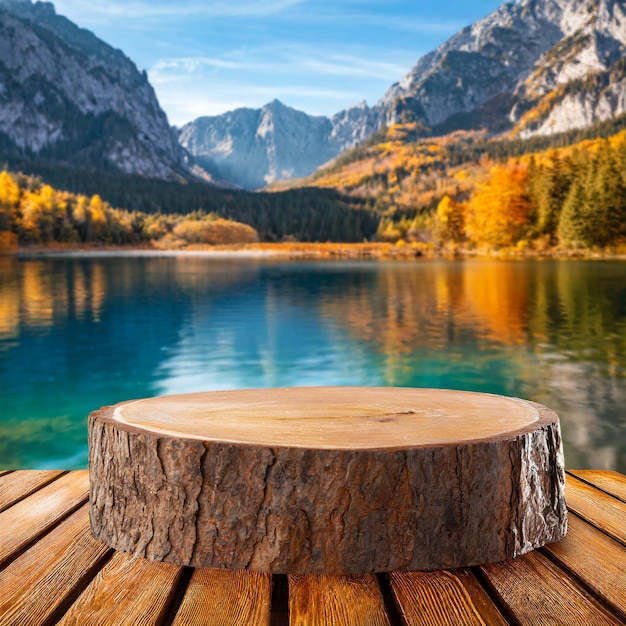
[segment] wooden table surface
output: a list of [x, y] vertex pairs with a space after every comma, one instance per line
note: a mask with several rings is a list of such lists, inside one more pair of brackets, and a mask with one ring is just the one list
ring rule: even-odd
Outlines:
[[569, 508], [569, 532], [564, 540], [508, 562], [453, 571], [397, 573], [346, 577], [322, 576], [283, 576], [181, 567], [149, 561], [115, 552], [91, 536], [88, 519], [88, 473], [84, 471], [4, 471], [0, 473], [0, 625], [159, 626], [317, 625], [330, 626], [522, 624], [579, 625], [626, 624], [626, 475], [602, 471], [568, 471], [565, 497]]

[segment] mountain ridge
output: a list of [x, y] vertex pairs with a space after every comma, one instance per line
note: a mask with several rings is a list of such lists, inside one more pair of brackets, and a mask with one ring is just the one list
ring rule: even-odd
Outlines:
[[230, 186], [257, 189], [281, 180], [305, 177], [383, 128], [410, 123], [414, 138], [440, 136], [459, 130], [525, 138], [583, 128], [626, 112], [626, 0], [521, 0], [505, 3], [486, 17], [466, 27], [422, 58], [371, 107], [364, 101], [328, 117], [308, 115], [275, 100], [258, 109], [237, 109], [221, 115], [199, 118], [176, 130], [171, 127], [145, 74], [125, 55], [57, 13], [51, 3], [26, 0], [0, 0], [0, 149], [6, 156], [62, 163], [74, 167], [110, 170], [159, 178], [190, 179], [196, 177]]
[[[324, 127], [331, 130], [329, 135], [318, 138], [319, 152], [317, 160], [311, 158], [309, 145], [293, 143], [284, 157], [290, 160], [290, 167], [263, 169], [261, 161], [256, 164], [263, 173], [256, 178], [257, 184], [304, 176], [384, 127], [400, 123], [417, 123], [423, 136], [440, 136], [452, 131], [485, 129], [492, 135], [508, 133], [525, 138], [583, 128], [626, 112], [626, 80], [619, 62], [626, 54], [626, 4], [624, 0], [519, 0], [504, 4], [484, 18], [464, 28], [437, 48], [419, 59], [414, 67], [400, 80], [392, 85], [373, 107], [363, 103], [335, 114]], [[211, 130], [203, 117], [204, 142], [194, 130], [195, 120], [186, 125], [186, 138], [196, 135], [208, 167], [220, 168], [222, 157], [210, 141]], [[226, 159], [232, 162], [242, 162], [244, 157], [231, 150]], [[183, 145], [198, 157], [197, 149], [185, 138]], [[306, 159], [293, 161], [298, 153], [307, 155]], [[219, 125], [223, 116], [213, 116], [212, 120]], [[273, 158], [279, 163], [283, 155], [274, 153]], [[256, 135], [256, 128], [244, 131], [249, 135]], [[232, 132], [225, 128], [224, 137]]]

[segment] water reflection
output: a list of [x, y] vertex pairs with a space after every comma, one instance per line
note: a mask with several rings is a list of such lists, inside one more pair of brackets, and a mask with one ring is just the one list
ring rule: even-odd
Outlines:
[[244, 261], [218, 262], [201, 258], [2, 260], [0, 264], [0, 467], [80, 467], [86, 464], [85, 417], [92, 408], [129, 398], [212, 389], [323, 384], [387, 385], [448, 387], [508, 394], [536, 400], [554, 408], [562, 418], [567, 466], [626, 470], [626, 425], [622, 408], [626, 402], [626, 264], [614, 262], [501, 262], [491, 261], [395, 263], [285, 263]]

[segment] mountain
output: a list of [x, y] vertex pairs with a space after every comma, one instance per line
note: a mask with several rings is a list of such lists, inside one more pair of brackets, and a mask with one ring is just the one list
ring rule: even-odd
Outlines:
[[311, 174], [316, 167], [367, 138], [382, 127], [397, 124], [414, 124], [414, 136], [441, 136], [453, 131], [486, 129], [490, 135], [511, 133], [522, 138], [566, 132], [626, 113], [626, 0], [519, 0], [504, 4], [493, 13], [462, 30], [436, 49], [423, 57], [403, 79], [392, 85], [377, 104], [370, 108], [365, 103], [338, 113], [331, 118], [312, 118], [274, 102], [259, 111], [241, 110], [210, 118], [201, 118], [185, 126], [179, 137], [183, 146], [202, 160], [204, 167], [244, 186], [257, 187], [277, 180]]
[[626, 3], [622, 0], [523, 0], [503, 5], [489, 16], [462, 30], [434, 51], [424, 56], [402, 80], [392, 86], [377, 105], [381, 123], [417, 122], [431, 129], [434, 134], [443, 134], [451, 130], [485, 128], [494, 133], [512, 129], [523, 136], [561, 132], [583, 127], [624, 112], [624, 71], [620, 62], [626, 51]]
[[218, 116], [201, 117], [187, 124], [180, 129], [178, 136], [181, 145], [193, 155], [196, 162], [216, 179], [230, 181], [244, 188], [253, 189], [260, 188], [278, 180], [306, 176], [344, 150], [351, 147], [368, 136], [374, 126], [368, 124], [369, 108], [363, 103], [336, 115], [331, 119], [323, 116], [311, 116], [285, 105], [277, 99], [259, 109], [241, 108]]
[[35, 160], [138, 174], [150, 177], [163, 178], [186, 173], [186, 158], [144, 72], [139, 72], [134, 63], [123, 54], [56, 13], [52, 4], [27, 0], [0, 0], [0, 150], [5, 157], [25, 157]]
[[116, 50], [55, 12], [50, 3], [21, 0], [0, 0], [0, 156], [128, 173], [160, 178], [200, 175], [206, 179], [256, 190], [278, 180], [303, 177], [384, 127], [412, 123], [412, 137], [439, 136], [458, 130], [484, 130], [490, 135], [512, 135], [523, 139], [588, 127], [626, 112], [626, 0], [520, 0], [504, 4], [490, 15], [465, 28], [423, 58], [372, 107], [363, 102], [329, 117], [307, 115], [275, 100], [260, 109], [240, 109], [218, 116], [198, 118], [180, 129], [172, 129], [147, 78], [121, 51]]

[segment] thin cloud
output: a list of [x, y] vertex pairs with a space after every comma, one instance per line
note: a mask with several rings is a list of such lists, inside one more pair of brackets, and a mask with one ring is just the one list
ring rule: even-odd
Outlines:
[[91, 2], [87, 5], [76, 0], [62, 0], [54, 3], [60, 14], [77, 11], [79, 8], [85, 19], [109, 18], [138, 19], [162, 18], [217, 17], [261, 17], [273, 15], [303, 4], [310, 0], [262, 0], [197, 2], [185, 4], [167, 4], [136, 2], [125, 3], [119, 2], [106, 2], [102, 0]]
[[[150, 78], [155, 82], [170, 82], [172, 77], [197, 74], [205, 70], [253, 71], [259, 73], [300, 75], [304, 71], [309, 76], [313, 74], [350, 77], [359, 77], [386, 80], [404, 75], [411, 68], [411, 63], [403, 64], [374, 60], [353, 55], [339, 54], [331, 55], [325, 58], [317, 58], [313, 51], [300, 50], [296, 53], [292, 48], [272, 59], [253, 62], [203, 56], [162, 59], [155, 63], [150, 70]], [[262, 50], [247, 53], [247, 58], [264, 58]], [[276, 51], [267, 51], [276, 55]]]
[[237, 70], [250, 69], [255, 69], [255, 65], [248, 63], [203, 56], [197, 57], [184, 57], [157, 61], [151, 69], [151, 73], [158, 77], [166, 73], [174, 72], [179, 73], [193, 74], [205, 68]]
[[338, 76], [347, 76], [371, 78], [377, 78], [385, 80], [395, 76], [402, 76], [411, 68], [404, 65], [394, 63], [375, 61], [351, 56], [337, 55], [326, 61], [308, 60], [303, 63], [304, 67], [318, 73], [327, 74]]

